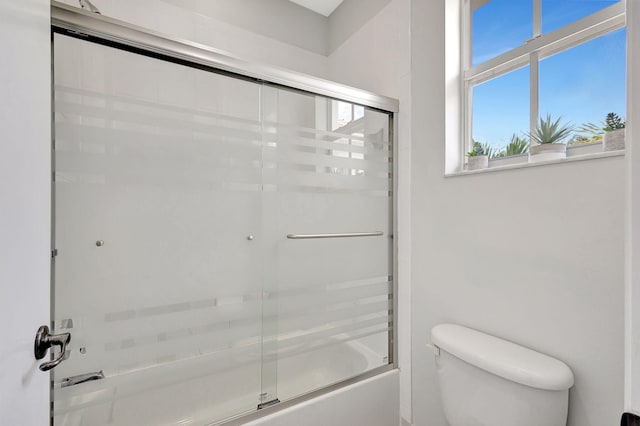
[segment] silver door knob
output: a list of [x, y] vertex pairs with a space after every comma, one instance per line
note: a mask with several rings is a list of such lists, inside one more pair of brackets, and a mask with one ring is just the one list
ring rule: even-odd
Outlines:
[[39, 360], [43, 358], [46, 354], [47, 350], [53, 346], [60, 346], [60, 354], [56, 359], [44, 363], [39, 366], [40, 371], [48, 371], [60, 364], [65, 356], [66, 348], [71, 338], [70, 333], [64, 333], [53, 335], [49, 333], [49, 328], [46, 326], [42, 326], [37, 330], [34, 346], [34, 354], [36, 359]]

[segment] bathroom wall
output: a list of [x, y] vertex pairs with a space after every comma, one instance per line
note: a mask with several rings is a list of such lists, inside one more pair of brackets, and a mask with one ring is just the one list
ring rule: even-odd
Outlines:
[[[344, 0], [334, 11], [329, 17], [327, 28], [327, 38], [328, 52], [332, 53], [339, 47], [348, 40], [375, 16], [388, 4], [392, 1], [390, 0]], [[388, 28], [382, 27], [378, 29], [378, 33], [387, 33]]]
[[444, 426], [444, 420], [438, 398], [433, 355], [424, 345], [428, 342], [430, 329], [438, 323], [451, 322], [467, 325], [536, 349], [565, 361], [574, 371], [575, 385], [571, 392], [569, 426], [597, 426], [618, 424], [623, 406], [624, 252], [625, 158], [618, 157], [450, 178], [444, 178], [444, 154], [445, 90], [443, 65], [445, 57], [445, 4], [443, 0], [435, 2], [413, 1], [412, 6], [412, 202], [412, 262], [413, 404], [415, 425]]
[[327, 18], [321, 15], [287, 0], [272, 0], [268, 1], [258, 0], [219, 0], [215, 1], [205, 0], [164, 0], [166, 3], [196, 12], [244, 29], [249, 32], [258, 34], [322, 55], [326, 55], [328, 51], [327, 34]]

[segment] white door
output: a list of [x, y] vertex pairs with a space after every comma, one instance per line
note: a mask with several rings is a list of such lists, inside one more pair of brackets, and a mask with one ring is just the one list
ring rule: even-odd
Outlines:
[[51, 168], [50, 121], [50, 0], [0, 1], [0, 52], [3, 58], [0, 68], [0, 300], [0, 320], [2, 324], [3, 341], [0, 345], [0, 423], [8, 425], [47, 425], [49, 421], [49, 374], [40, 371], [33, 355], [34, 336], [38, 326], [49, 323], [50, 263], [50, 174]]

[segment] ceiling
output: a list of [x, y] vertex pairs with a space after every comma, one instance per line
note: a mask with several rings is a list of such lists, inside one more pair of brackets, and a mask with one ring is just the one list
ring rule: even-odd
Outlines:
[[290, 1], [327, 17], [344, 1], [342, 0], [290, 0]]

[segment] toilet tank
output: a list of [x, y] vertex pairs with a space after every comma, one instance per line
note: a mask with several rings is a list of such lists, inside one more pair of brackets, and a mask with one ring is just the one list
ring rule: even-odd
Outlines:
[[566, 426], [568, 411], [568, 392], [574, 381], [573, 374], [566, 364], [556, 359], [508, 341], [455, 324], [441, 324], [432, 329], [431, 338], [436, 354], [436, 362], [441, 398], [446, 418], [451, 426]]

